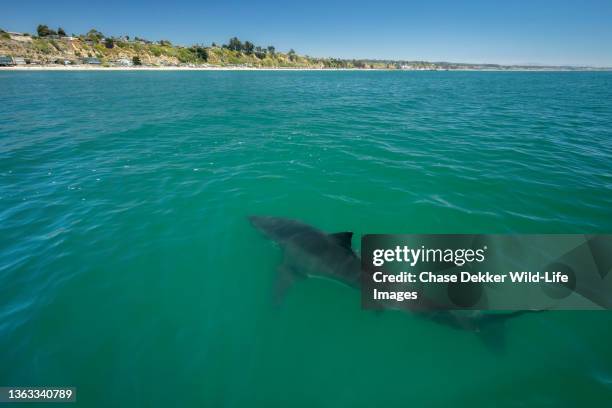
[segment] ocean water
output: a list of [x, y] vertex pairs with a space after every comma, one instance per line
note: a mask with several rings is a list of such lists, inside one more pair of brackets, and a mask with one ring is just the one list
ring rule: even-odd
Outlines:
[[359, 235], [370, 233], [612, 233], [612, 73], [372, 72], [13, 72], [0, 72], [0, 386], [76, 386], [79, 406], [348, 407], [465, 406], [482, 407], [612, 405], [612, 312], [548, 312], [524, 316], [507, 322], [503, 350], [488, 350], [474, 333], [455, 330], [415, 316], [391, 312], [379, 314], [361, 310], [358, 292], [327, 280], [306, 280], [293, 287], [280, 307], [273, 307], [270, 294], [282, 251], [250, 226], [246, 215], [265, 214], [299, 219], [329, 232], [355, 231], [354, 246], [359, 249]]

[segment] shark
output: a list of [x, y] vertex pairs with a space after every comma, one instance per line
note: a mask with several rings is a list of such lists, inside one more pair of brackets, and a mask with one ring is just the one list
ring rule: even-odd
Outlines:
[[[286, 218], [270, 216], [248, 216], [250, 223], [266, 237], [279, 245], [284, 253], [283, 261], [279, 267], [274, 289], [274, 302], [278, 305], [297, 281], [307, 278], [323, 278], [338, 282], [355, 289], [361, 290], [361, 278], [362, 268], [360, 256], [352, 249], [353, 232], [346, 232], [327, 233], [300, 221]], [[382, 303], [381, 310], [399, 310], [411, 313], [454, 329], [471, 331], [477, 334], [490, 349], [501, 350], [505, 345], [505, 336], [503, 336], [503, 325], [509, 320], [530, 313], [540, 312], [544, 310], [524, 310], [507, 313], [486, 313], [475, 310], [437, 310], [434, 304], [431, 310], [426, 310], [422, 306], [414, 310], [389, 307]]]
[[309, 277], [325, 278], [342, 283], [355, 289], [360, 289], [361, 269], [361, 260], [353, 250], [351, 245], [353, 232], [341, 232], [328, 234], [316, 228], [296, 220], [267, 216], [250, 216], [249, 219], [252, 225], [271, 240], [279, 244], [284, 252], [284, 260], [278, 268], [278, 273], [274, 290], [274, 301], [278, 304], [297, 280]]

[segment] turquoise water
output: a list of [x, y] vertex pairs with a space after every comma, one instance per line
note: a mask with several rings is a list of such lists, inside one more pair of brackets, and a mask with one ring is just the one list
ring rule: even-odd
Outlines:
[[297, 218], [330, 232], [354, 230], [356, 248], [363, 233], [612, 233], [612, 73], [340, 72], [0, 72], [0, 386], [49, 385], [77, 386], [80, 406], [151, 406], [288, 407], [458, 406], [486, 407], [608, 405], [612, 402], [612, 312], [548, 312], [510, 320], [505, 330], [506, 348], [496, 353], [486, 348], [473, 333], [458, 331], [415, 316], [361, 311], [358, 292], [326, 280], [306, 280], [293, 288], [280, 308], [273, 307], [270, 292], [282, 252], [247, 223], [249, 213]]

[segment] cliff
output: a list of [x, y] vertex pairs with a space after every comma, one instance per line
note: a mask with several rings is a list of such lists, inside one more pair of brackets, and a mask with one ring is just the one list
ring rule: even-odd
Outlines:
[[389, 64], [380, 62], [365, 63], [360, 61], [306, 57], [299, 55], [292, 51], [285, 53], [275, 51], [273, 47], [256, 47], [248, 42], [242, 43], [235, 39], [238, 43], [230, 41], [230, 46], [194, 46], [186, 47], [172, 44], [168, 41], [152, 42], [140, 39], [116, 38], [105, 38], [101, 35], [69, 36], [48, 35], [43, 37], [26, 34], [2, 32], [0, 36], [0, 55], [24, 58], [28, 64], [82, 64], [85, 58], [97, 58], [103, 66], [138, 63], [148, 66], [213, 65], [223, 66], [278, 67], [313, 68], [395, 68]]

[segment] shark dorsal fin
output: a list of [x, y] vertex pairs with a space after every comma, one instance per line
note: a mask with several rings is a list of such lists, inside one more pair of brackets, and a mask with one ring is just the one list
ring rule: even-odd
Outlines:
[[329, 235], [337, 244], [344, 247], [348, 249], [352, 249], [351, 240], [352, 240], [353, 232], [341, 232], [337, 233], [329, 234]]

